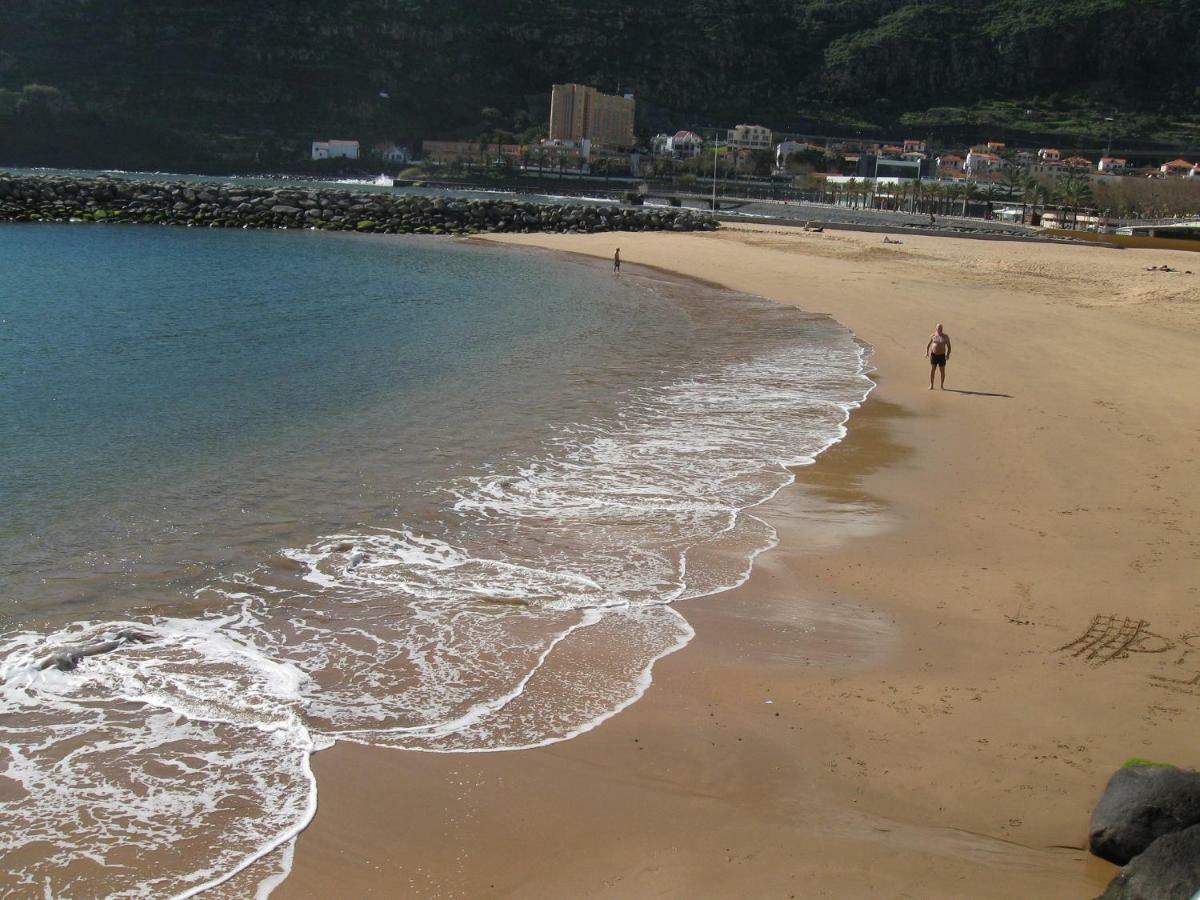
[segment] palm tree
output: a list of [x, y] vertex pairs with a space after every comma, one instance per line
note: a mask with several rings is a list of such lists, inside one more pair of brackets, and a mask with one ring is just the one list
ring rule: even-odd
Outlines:
[[970, 202], [978, 194], [978, 187], [976, 183], [972, 182], [966, 182], [961, 189], [963, 203], [961, 216], [967, 217], [968, 213], [968, 206]]
[[[947, 186], [944, 195], [948, 207], [958, 199], [963, 193], [963, 185], [956, 183]], [[941, 210], [945, 215], [945, 209]]]
[[858, 205], [858, 199], [860, 188], [859, 182], [855, 179], [851, 178], [844, 184], [846, 195], [848, 200], [853, 200], [854, 204], [853, 208], [857, 209]]
[[1031, 203], [1035, 208], [1041, 206], [1043, 213], [1046, 205], [1050, 202], [1051, 193], [1048, 187], [1040, 182], [1035, 181], [1031, 189]]
[[1027, 176], [1023, 171], [1014, 166], [1010, 166], [1005, 168], [1000, 186], [1004, 189], [1010, 201], [1021, 195], [1025, 191]]
[[939, 208], [940, 199], [944, 194], [945, 186], [935, 182], [925, 186], [924, 192], [928, 200], [928, 206], [924, 211], [932, 212]]
[[982, 199], [986, 202], [987, 206], [988, 214], [992, 212], [994, 205], [1008, 196], [1007, 190], [1000, 184], [994, 182], [990, 182], [984, 186], [982, 193]]
[[1077, 229], [1077, 216], [1079, 207], [1093, 202], [1093, 192], [1087, 179], [1072, 172], [1060, 180], [1056, 185], [1056, 200], [1072, 209], [1072, 228]]

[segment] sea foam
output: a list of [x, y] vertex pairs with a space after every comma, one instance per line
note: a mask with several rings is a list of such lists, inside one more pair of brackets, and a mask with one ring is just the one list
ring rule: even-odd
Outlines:
[[[768, 341], [768, 349], [711, 360], [620, 398], [616, 417], [564, 424], [533, 456], [503, 458], [431, 489], [436, 519], [348, 528], [202, 589], [196, 598], [211, 612], [200, 618], [139, 617], [136, 622], [79, 623], [49, 634], [14, 630], [0, 640], [0, 805], [10, 826], [0, 836], [0, 855], [13, 888], [31, 893], [128, 896], [189, 895], [218, 882], [293, 839], [314, 814], [316, 791], [308, 757], [338, 740], [433, 752], [503, 751], [540, 746], [582, 735], [633, 702], [647, 690], [655, 662], [685, 645], [694, 632], [673, 604], [742, 584], [756, 555], [775, 544], [775, 532], [751, 510], [794, 479], [788, 467], [806, 464], [844, 435], [847, 416], [869, 393], [864, 349], [836, 324], [809, 316], [817, 338]], [[38, 669], [38, 661], [57, 648], [103, 640], [125, 627], [148, 638], [83, 660], [74, 670]]]

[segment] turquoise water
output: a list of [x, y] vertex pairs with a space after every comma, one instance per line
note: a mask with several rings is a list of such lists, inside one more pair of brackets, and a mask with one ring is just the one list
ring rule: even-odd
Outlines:
[[589, 413], [604, 402], [588, 387], [597, 373], [680, 350], [682, 315], [665, 301], [544, 254], [532, 261], [497, 249], [294, 232], [181, 232], [158, 228], [90, 229], [0, 226], [0, 255], [5, 261], [0, 304], [0, 447], [7, 464], [0, 473], [2, 613], [11, 620], [79, 604], [127, 605], [131, 596], [157, 602], [129, 585], [130, 579], [204, 578], [208, 568], [239, 564], [292, 528], [310, 535], [382, 512], [413, 480], [532, 444], [550, 419]]
[[792, 480], [788, 466], [805, 464], [842, 435], [848, 414], [868, 392], [863, 348], [836, 322], [757, 299], [554, 255], [445, 239], [90, 225], [0, 225], [0, 615], [0, 892], [138, 896], [190, 895], [265, 857], [275, 860], [317, 809], [310, 754], [341, 740], [433, 753], [517, 750], [570, 739], [598, 726], [643, 695], [657, 659], [684, 646], [693, 633], [676, 604], [740, 584], [775, 533], [752, 509]]

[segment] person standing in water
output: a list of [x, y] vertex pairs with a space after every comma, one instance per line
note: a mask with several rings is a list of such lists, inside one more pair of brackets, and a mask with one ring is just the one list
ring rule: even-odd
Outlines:
[[615, 251], [613, 261], [613, 270], [615, 274], [619, 274], [621, 265], [620, 254], [620, 248], [618, 247]]
[[938, 323], [927, 344], [926, 352], [931, 365], [929, 380], [929, 389], [934, 390], [934, 372], [940, 369], [940, 388], [944, 391], [945, 367], [951, 352], [951, 344], [949, 336], [943, 330], [943, 325]]

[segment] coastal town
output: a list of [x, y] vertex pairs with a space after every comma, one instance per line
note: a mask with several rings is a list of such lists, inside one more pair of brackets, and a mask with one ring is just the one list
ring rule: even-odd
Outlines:
[[363, 149], [357, 140], [316, 140], [311, 147], [312, 161], [336, 159], [399, 168], [416, 181], [486, 173], [515, 180], [552, 177], [587, 184], [619, 185], [645, 194], [652, 188], [704, 195], [770, 200], [805, 199], [851, 207], [975, 217], [1046, 228], [1100, 232], [1136, 227], [1147, 221], [1200, 215], [1200, 161], [1153, 153], [1114, 151], [1111, 126], [1104, 150], [1067, 146], [1021, 146], [994, 139], [961, 146], [908, 135], [893, 139], [851, 138], [778, 131], [761, 124], [739, 123], [730, 128], [684, 128], [638, 140], [636, 98], [631, 94], [607, 94], [592, 86], [567, 83], [552, 86], [549, 124], [539, 139], [521, 141], [498, 130], [473, 140], [422, 139], [418, 151], [389, 141]]

